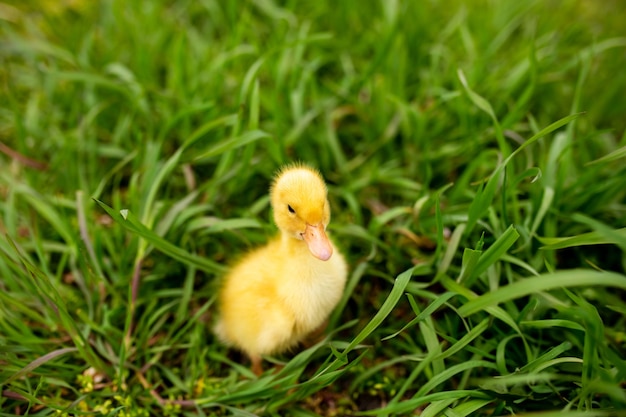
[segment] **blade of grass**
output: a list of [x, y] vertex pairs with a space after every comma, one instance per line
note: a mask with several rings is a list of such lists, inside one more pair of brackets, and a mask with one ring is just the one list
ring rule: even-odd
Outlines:
[[193, 266], [210, 273], [221, 274], [227, 269], [224, 266], [205, 258], [190, 253], [170, 243], [157, 235], [137, 220], [131, 212], [126, 211], [122, 214], [118, 213], [110, 207], [98, 200], [95, 200], [114, 220], [125, 228], [143, 238], [150, 244], [165, 254], [186, 264]]
[[60, 356], [70, 353], [77, 352], [78, 348], [72, 347], [70, 348], [64, 348], [58, 349], [38, 358], [34, 360], [14, 374], [7, 379], [3, 381], [0, 385], [7, 385], [13, 381], [20, 378], [24, 375], [33, 371], [40, 366]]
[[241, 135], [229, 138], [212, 147], [194, 158], [195, 161], [199, 161], [214, 157], [240, 147], [243, 147], [261, 139], [271, 138], [271, 135], [261, 130], [252, 130], [241, 134]]
[[485, 252], [481, 254], [475, 265], [465, 284], [466, 287], [470, 287], [476, 278], [486, 271], [488, 267], [490, 267], [503, 257], [504, 255], [517, 240], [520, 235], [512, 224]]
[[611, 237], [596, 231], [568, 237], [558, 237], [554, 238], [550, 237], [536, 237], [544, 245], [539, 249], [546, 250], [557, 250], [572, 247], [605, 244], [617, 244], [618, 240], [611, 238], [615, 235], [619, 236], [620, 240], [626, 237], [626, 227], [624, 228], [612, 230]]
[[465, 304], [459, 308], [458, 312], [462, 317], [466, 317], [470, 315], [503, 302], [522, 297], [539, 292], [552, 290], [562, 288], [569, 288], [581, 286], [605, 286], [626, 289], [626, 276], [620, 274], [609, 272], [600, 272], [589, 270], [567, 270], [548, 273], [518, 281], [501, 288], [497, 290], [470, 300]]
[[620, 247], [622, 251], [626, 252], [626, 236], [622, 236], [622, 235], [619, 231], [612, 228], [601, 222], [590, 217], [579, 213], [575, 213], [572, 217], [573, 220], [584, 224], [594, 229], [595, 233], [596, 232], [605, 238], [605, 240], [610, 241]]
[[470, 233], [478, 220], [487, 212], [488, 207], [490, 207], [494, 198], [496, 189], [502, 175], [503, 171], [513, 157], [538, 140], [554, 131], [578, 118], [583, 113], [576, 113], [563, 118], [553, 123], [541, 130], [526, 141], [509, 155], [495, 170], [485, 185], [477, 194], [475, 198], [470, 205], [468, 215], [468, 219], [466, 231], [466, 235]]
[[412, 267], [397, 276], [392, 289], [382, 306], [364, 328], [358, 333], [344, 350], [342, 356], [346, 355], [369, 336], [385, 319], [391, 312], [402, 296], [402, 295], [412, 276], [415, 267]]

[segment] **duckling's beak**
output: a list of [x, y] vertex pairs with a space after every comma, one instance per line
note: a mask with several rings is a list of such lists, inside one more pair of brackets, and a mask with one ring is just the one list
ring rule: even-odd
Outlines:
[[325, 232], [323, 224], [321, 223], [317, 225], [313, 225], [307, 224], [306, 228], [302, 236], [306, 243], [312, 255], [321, 260], [326, 261], [332, 256], [333, 249], [329, 240]]

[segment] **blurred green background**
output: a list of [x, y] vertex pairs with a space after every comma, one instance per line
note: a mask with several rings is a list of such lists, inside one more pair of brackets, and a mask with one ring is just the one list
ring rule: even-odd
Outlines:
[[[626, 230], [626, 32], [626, 7], [621, 0], [594, 1], [239, 1], [0, 0], [0, 286], [0, 408], [5, 414], [208, 415], [504, 415], [538, 411], [623, 414], [626, 404], [625, 270]], [[217, 343], [210, 331], [217, 279], [234, 258], [275, 234], [266, 196], [271, 177], [281, 165], [298, 159], [319, 168], [328, 181], [333, 215], [330, 231], [352, 265], [349, 286], [330, 323], [327, 341], [276, 359], [287, 367], [255, 380], [244, 359]]]

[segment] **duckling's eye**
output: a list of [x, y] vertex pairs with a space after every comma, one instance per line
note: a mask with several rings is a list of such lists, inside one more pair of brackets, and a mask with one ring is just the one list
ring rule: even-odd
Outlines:
[[290, 213], [294, 214], [296, 213], [294, 209], [289, 205], [287, 205], [288, 209]]

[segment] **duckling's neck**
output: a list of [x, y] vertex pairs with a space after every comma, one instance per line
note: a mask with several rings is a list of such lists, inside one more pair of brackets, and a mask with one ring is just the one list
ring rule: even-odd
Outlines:
[[281, 233], [281, 248], [286, 254], [291, 255], [301, 255], [302, 253], [310, 255], [310, 252], [306, 243], [303, 239], [299, 239], [292, 236], [286, 233]]

